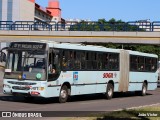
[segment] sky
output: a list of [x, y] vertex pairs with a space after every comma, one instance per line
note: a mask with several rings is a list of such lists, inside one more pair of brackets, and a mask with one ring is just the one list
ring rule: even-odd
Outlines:
[[[98, 21], [96, 20], [105, 18], [104, 19], [108, 20], [112, 18], [114, 18], [117, 20], [122, 20], [126, 22], [129, 21], [145, 20], [150, 19], [150, 21], [160, 21], [160, 0], [59, 0], [60, 4], [60, 7], [62, 11], [62, 18], [67, 19], [89, 19], [93, 21]], [[48, 6], [48, 0], [35, 0], [37, 1], [35, 2], [44, 7]]]

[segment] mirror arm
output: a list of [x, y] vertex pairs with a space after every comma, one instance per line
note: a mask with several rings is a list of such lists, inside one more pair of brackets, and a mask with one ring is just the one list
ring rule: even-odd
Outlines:
[[5, 47], [1, 49], [0, 52], [2, 52], [4, 50], [8, 49], [10, 47]]

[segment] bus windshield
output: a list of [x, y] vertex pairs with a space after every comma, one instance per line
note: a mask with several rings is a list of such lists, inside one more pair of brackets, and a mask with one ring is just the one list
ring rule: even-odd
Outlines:
[[10, 50], [9, 52], [8, 50], [8, 55], [6, 68], [5, 73], [5, 78], [9, 79], [13, 79], [30, 80], [46, 80], [46, 63], [47, 53], [45, 51], [33, 50], [28, 51], [16, 50]]

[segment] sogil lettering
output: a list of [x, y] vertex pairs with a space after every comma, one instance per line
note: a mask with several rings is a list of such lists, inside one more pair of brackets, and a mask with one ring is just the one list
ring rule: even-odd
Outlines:
[[113, 73], [104, 73], [103, 76], [103, 78], [113, 78]]

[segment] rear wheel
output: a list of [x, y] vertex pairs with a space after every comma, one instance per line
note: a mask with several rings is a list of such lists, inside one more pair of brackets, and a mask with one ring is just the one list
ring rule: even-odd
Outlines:
[[110, 83], [108, 83], [105, 95], [106, 99], [111, 99], [113, 96], [114, 88], [112, 84]]
[[146, 83], [143, 83], [142, 88], [142, 90], [140, 91], [136, 91], [136, 94], [141, 96], [145, 96], [147, 91], [147, 87]]
[[147, 91], [147, 87], [146, 83], [143, 83], [141, 94], [141, 96], [145, 96]]
[[67, 101], [68, 97], [68, 88], [65, 84], [64, 87], [63, 85], [60, 91], [59, 98], [59, 102], [61, 103], [65, 103]]

